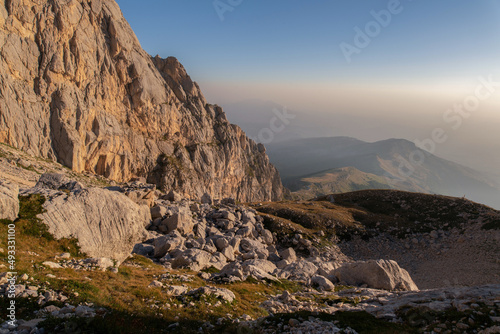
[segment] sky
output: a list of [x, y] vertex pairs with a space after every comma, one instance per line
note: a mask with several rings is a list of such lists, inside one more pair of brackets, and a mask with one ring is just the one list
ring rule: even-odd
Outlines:
[[[438, 146], [436, 154], [479, 169], [500, 173], [500, 130], [500, 86], [495, 86], [492, 94], [485, 99], [455, 128], [458, 123], [444, 120], [449, 109], [470, 100], [485, 80], [500, 82], [500, 0], [420, 0], [360, 1], [338, 0], [321, 1], [277, 0], [272, 1], [256, 0], [147, 0], [143, 1], [117, 0], [120, 7], [145, 50], [153, 55], [177, 57], [200, 86], [209, 101], [224, 106], [251, 99], [270, 100], [307, 115], [310, 120], [329, 130], [328, 135], [347, 135], [371, 141], [395, 137], [411, 140], [428, 138], [435, 128], [445, 128], [449, 139]], [[232, 111], [224, 108], [230, 117]]]

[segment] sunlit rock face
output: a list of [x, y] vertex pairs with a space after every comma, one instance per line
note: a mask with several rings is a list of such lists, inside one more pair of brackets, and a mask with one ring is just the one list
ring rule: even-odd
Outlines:
[[192, 198], [200, 198], [205, 192], [216, 198], [233, 197], [241, 201], [277, 200], [281, 198], [283, 190], [278, 172], [270, 163], [264, 148], [248, 138], [238, 126], [230, 124], [221, 108], [207, 103], [198, 85], [191, 79], [182, 65], [174, 58], [153, 58], [142, 49], [134, 33], [114, 1], [51, 0], [47, 1], [0, 0], [0, 141], [39, 156], [56, 160], [78, 172], [86, 171], [105, 176], [118, 181], [125, 181], [141, 175], [164, 190], [172, 189]]

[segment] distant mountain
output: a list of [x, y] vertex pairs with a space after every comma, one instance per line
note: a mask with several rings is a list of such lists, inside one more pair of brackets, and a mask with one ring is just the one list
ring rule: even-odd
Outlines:
[[364, 189], [385, 189], [389, 188], [409, 191], [465, 197], [497, 208], [500, 208], [500, 187], [494, 179], [478, 171], [441, 158], [419, 149], [412, 142], [402, 139], [391, 139], [370, 143], [348, 137], [328, 137], [293, 140], [287, 142], [267, 144], [267, 151], [271, 160], [279, 170], [285, 185], [296, 194], [302, 197], [315, 196], [335, 192], [343, 192]]

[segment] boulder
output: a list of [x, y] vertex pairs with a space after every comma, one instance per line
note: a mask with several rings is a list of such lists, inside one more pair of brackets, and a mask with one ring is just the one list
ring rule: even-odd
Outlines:
[[40, 176], [38, 181], [35, 186], [35, 188], [43, 188], [55, 190], [65, 190], [70, 191], [83, 189], [83, 186], [79, 182], [70, 180], [67, 176], [63, 174], [53, 173], [45, 173]]
[[161, 283], [161, 282], [157, 280], [153, 280], [148, 286], [148, 288], [161, 288], [163, 287], [163, 283]]
[[257, 268], [267, 273], [272, 274], [277, 268], [275, 264], [267, 260], [259, 259], [251, 259], [243, 262], [243, 268], [248, 268], [246, 267], [252, 266]]
[[153, 242], [154, 249], [153, 256], [159, 258], [163, 257], [169, 252], [182, 246], [184, 242], [184, 238], [178, 233], [174, 232], [170, 234], [156, 238]]
[[269, 245], [273, 244], [274, 239], [273, 236], [272, 232], [268, 230], [264, 229], [261, 233], [263, 239], [265, 243]]
[[165, 199], [172, 202], [178, 202], [182, 200], [182, 196], [178, 193], [173, 190], [172, 190], [165, 196], [164, 197]]
[[295, 250], [293, 248], [290, 248], [283, 250], [280, 254], [283, 259], [289, 262], [293, 262], [297, 260], [297, 258]]
[[329, 280], [325, 277], [320, 275], [316, 275], [312, 277], [311, 278], [311, 286], [316, 287], [317, 287], [321, 290], [327, 291], [331, 291], [335, 289], [335, 285]]
[[244, 253], [254, 253], [261, 259], [267, 259], [269, 255], [269, 251], [267, 249], [266, 245], [263, 244], [255, 240], [249, 239], [250, 238], [245, 238], [241, 240], [240, 244], [240, 248], [243, 254]]
[[179, 231], [182, 235], [186, 235], [192, 232], [194, 224], [191, 216], [187, 213], [183, 212], [179, 212], [174, 214], [170, 217], [167, 218], [161, 223], [166, 226], [169, 233], [175, 230]]
[[394, 260], [370, 260], [351, 263], [347, 263], [336, 269], [333, 273], [339, 281], [349, 285], [360, 285], [365, 284], [371, 288], [389, 290], [417, 291], [418, 289], [407, 271], [399, 267], [399, 265]]
[[187, 292], [188, 290], [188, 288], [184, 286], [168, 285], [170, 286], [166, 286], [166, 290], [165, 293], [170, 296], [179, 296]]
[[62, 268], [62, 266], [54, 262], [48, 261], [46, 261], [41, 264], [49, 268], [54, 269], [58, 269]]
[[139, 243], [135, 245], [132, 251], [133, 254], [136, 254], [144, 256], [152, 256], [154, 252], [155, 248], [153, 245], [143, 243]]
[[271, 262], [263, 260], [259, 260], [248, 260], [243, 263], [233, 262], [228, 264], [218, 273], [216, 277], [223, 278], [230, 282], [239, 281], [243, 281], [250, 277], [260, 280], [277, 281], [277, 278], [271, 275], [271, 274], [276, 268]]
[[107, 257], [121, 262], [129, 256], [136, 243], [141, 242], [145, 233], [145, 227], [151, 220], [149, 207], [145, 206], [139, 206], [124, 195], [120, 193], [98, 188], [89, 188], [53, 197], [46, 201], [43, 206], [46, 211], [38, 216], [48, 227], [56, 239], [77, 237], [82, 252], [92, 257]]
[[0, 181], [0, 219], [5, 219], [13, 221], [18, 217], [19, 209], [19, 204], [18, 195], [19, 191], [18, 186], [4, 181]]
[[289, 264], [284, 267], [281, 272], [280, 277], [288, 279], [292, 279], [300, 281], [307, 281], [317, 272], [318, 268], [314, 263], [302, 259], [295, 262]]
[[232, 291], [224, 288], [218, 288], [209, 286], [205, 286], [197, 289], [192, 290], [187, 293], [187, 295], [193, 296], [197, 296], [199, 297], [203, 295], [209, 295], [213, 296], [230, 303], [233, 302], [236, 297]]
[[151, 211], [151, 217], [153, 220], [159, 218], [161, 218], [166, 215], [167, 211], [167, 208], [158, 205], [153, 207], [152, 207], [150, 211]]
[[[225, 264], [225, 258], [223, 260], [218, 257], [207, 252], [203, 250], [197, 249], [187, 249], [180, 254], [172, 260], [171, 264], [173, 269], [180, 268], [189, 268], [194, 271], [200, 271], [209, 268], [213, 266], [218, 269], [222, 269]], [[219, 253], [222, 257], [224, 256]]]

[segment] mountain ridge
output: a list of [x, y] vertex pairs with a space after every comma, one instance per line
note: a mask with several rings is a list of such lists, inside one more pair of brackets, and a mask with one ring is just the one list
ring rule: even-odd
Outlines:
[[263, 146], [249, 139], [239, 127], [228, 122], [221, 107], [207, 103], [197, 83], [191, 79], [182, 65], [174, 58], [152, 57], [145, 52], [115, 1], [72, 1], [52, 0], [40, 3], [18, 0], [0, 3], [0, 33], [2, 62], [0, 66], [0, 141], [40, 157], [55, 160], [78, 172], [92, 172], [120, 182], [143, 176], [148, 182], [157, 184], [159, 188], [175, 190], [198, 198], [206, 192], [216, 198], [233, 197], [243, 201], [274, 200], [281, 198], [283, 190], [278, 172], [270, 163]]
[[[441, 158], [421, 150], [413, 143], [404, 139], [389, 139], [371, 143], [348, 137], [326, 137], [318, 138], [299, 139], [285, 143], [273, 143], [268, 146], [268, 153], [282, 175], [284, 184], [294, 191], [304, 190], [308, 187], [323, 188], [324, 185], [311, 183], [303, 180], [309, 178], [320, 178], [322, 174], [333, 169], [352, 167], [365, 174], [384, 178], [387, 187], [394, 189], [427, 193], [449, 195], [461, 197], [465, 196], [479, 202], [499, 207], [498, 197], [500, 190], [494, 180], [473, 169]], [[319, 195], [323, 194], [316, 191], [308, 195]], [[331, 186], [328, 191], [336, 192], [335, 187]], [[361, 189], [357, 186], [349, 190], [356, 190]], [[289, 157], [293, 154], [293, 159]]]

